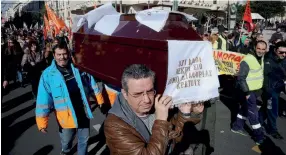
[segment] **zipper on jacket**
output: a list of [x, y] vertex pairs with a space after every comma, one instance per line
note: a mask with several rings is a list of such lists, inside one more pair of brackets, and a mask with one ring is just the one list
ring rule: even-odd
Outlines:
[[[68, 117], [70, 117], [69, 110], [70, 109], [68, 105], [68, 103], [66, 103], [67, 105], [67, 111]], [[60, 71], [57, 71], [60, 73], [61, 77], [62, 78], [64, 82], [66, 82], [64, 78], [64, 77]], [[67, 97], [70, 98], [70, 97], [71, 96]], [[66, 86], [66, 83], [65, 84]], [[64, 86], [63, 85], [63, 87], [64, 87]], [[67, 101], [66, 100], [66, 102], [67, 102]]]

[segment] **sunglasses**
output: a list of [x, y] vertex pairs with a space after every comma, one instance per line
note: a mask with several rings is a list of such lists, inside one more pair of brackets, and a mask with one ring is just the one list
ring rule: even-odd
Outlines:
[[286, 52], [282, 51], [284, 52], [280, 51], [277, 53], [282, 54], [286, 54]]

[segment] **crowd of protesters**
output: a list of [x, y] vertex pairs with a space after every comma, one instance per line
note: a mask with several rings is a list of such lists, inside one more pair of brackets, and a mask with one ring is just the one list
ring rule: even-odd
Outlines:
[[[11, 84], [24, 88], [26, 83], [30, 83], [34, 97], [37, 101], [36, 108], [36, 119], [39, 130], [47, 134], [48, 119], [49, 113], [54, 109], [59, 124], [62, 149], [61, 155], [67, 155], [71, 150], [70, 144], [76, 132], [78, 133], [78, 154], [87, 154], [89, 131], [89, 119], [93, 117], [88, 103], [89, 95], [93, 96], [99, 104], [103, 104], [103, 98], [95, 80], [91, 75], [80, 71], [73, 65], [70, 55], [70, 42], [64, 29], [56, 36], [49, 34], [45, 40], [41, 29], [23, 29], [15, 30], [2, 28], [2, 92], [8, 93]], [[226, 28], [218, 27], [202, 35], [203, 40], [211, 42], [213, 49], [240, 53], [246, 55], [241, 63], [238, 74], [234, 77], [237, 83], [236, 87], [240, 93], [238, 100], [243, 102], [236, 119], [232, 127], [231, 131], [242, 135], [246, 135], [243, 130], [244, 121], [248, 119], [253, 129], [254, 141], [259, 145], [263, 143], [265, 130], [276, 139], [284, 139], [277, 130], [276, 120], [278, 116], [278, 99], [281, 92], [285, 92], [286, 70], [286, 43], [279, 27], [268, 42], [264, 38], [261, 30], [255, 29], [251, 32], [242, 32], [238, 25], [231, 34]], [[165, 96], [161, 98], [155, 97], [156, 93], [154, 86], [155, 73], [144, 65], [130, 65], [124, 72], [122, 78], [122, 92], [116, 100], [116, 103], [109, 112], [105, 126], [105, 132], [107, 139], [107, 144], [113, 154], [123, 154], [129, 151], [130, 144], [137, 147], [129, 154], [151, 154], [160, 154], [164, 152], [184, 152], [173, 148], [179, 144], [183, 124], [187, 122], [198, 123], [204, 108], [203, 104], [190, 105], [186, 104], [179, 107], [177, 113], [171, 120], [173, 127], [169, 128], [170, 124], [167, 120], [172, 99]], [[260, 109], [257, 108], [257, 99], [261, 95], [263, 103]], [[280, 107], [281, 115], [286, 117], [285, 105]], [[155, 115], [149, 113], [155, 104]], [[145, 108], [141, 109], [138, 103], [140, 101]], [[132, 124], [134, 120], [142, 124]], [[175, 134], [167, 139], [169, 133]], [[117, 145], [118, 140], [122, 143]], [[49, 106], [54, 103], [53, 107]]]
[[2, 94], [8, 93], [12, 86], [16, 86], [25, 87], [29, 82], [32, 86], [32, 92], [35, 99], [37, 95], [39, 81], [41, 74], [44, 69], [50, 65], [53, 59], [52, 50], [53, 47], [60, 42], [64, 42], [68, 45], [70, 40], [64, 35], [65, 31], [63, 29], [60, 34], [56, 36], [50, 35], [45, 39], [41, 29], [17, 29], [6, 28], [2, 27], [1, 39], [2, 63]]
[[[234, 79], [234, 87], [238, 90], [234, 92], [238, 96], [237, 100], [241, 103], [241, 107], [237, 116], [237, 120], [233, 124], [231, 131], [243, 135], [247, 135], [243, 129], [245, 120], [249, 120], [251, 126], [253, 130], [254, 141], [259, 145], [263, 143], [264, 139], [264, 133], [267, 133], [276, 139], [284, 139], [278, 132], [276, 121], [279, 115], [285, 118], [286, 112], [285, 103], [279, 102], [280, 93], [284, 92], [286, 94], [285, 90], [286, 82], [286, 43], [281, 32], [281, 28], [277, 28], [275, 33], [272, 34], [270, 40], [266, 40], [261, 32], [264, 31], [259, 24], [250, 32], [244, 30], [237, 24], [236, 28], [231, 33], [225, 28], [214, 28], [210, 31], [202, 35], [203, 40], [210, 41], [214, 50], [218, 50], [235, 52], [246, 55], [240, 64], [240, 68], [236, 76], [220, 76], [221, 79], [227, 79], [231, 78]], [[262, 97], [262, 104], [260, 105], [257, 99], [258, 97]]]

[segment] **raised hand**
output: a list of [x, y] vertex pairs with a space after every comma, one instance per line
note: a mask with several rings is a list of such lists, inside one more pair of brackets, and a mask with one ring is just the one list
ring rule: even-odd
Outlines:
[[156, 112], [155, 110], [156, 119], [161, 120], [167, 120], [168, 116], [169, 110], [172, 104], [172, 97], [168, 96], [162, 96], [158, 94], [155, 99], [155, 108]]

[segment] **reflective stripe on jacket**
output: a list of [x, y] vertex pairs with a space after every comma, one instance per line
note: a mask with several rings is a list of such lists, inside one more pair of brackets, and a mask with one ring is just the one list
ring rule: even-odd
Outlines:
[[[57, 68], [54, 59], [52, 63], [42, 74], [39, 83], [38, 90], [38, 94], [36, 104], [36, 109], [35, 111], [36, 115], [36, 119], [37, 125], [39, 129], [47, 128], [48, 124], [48, 117], [51, 112], [55, 110], [56, 117], [59, 123], [62, 128], [77, 128], [78, 126], [77, 119], [75, 113], [69, 94], [68, 89], [63, 76]], [[72, 71], [77, 82], [79, 87], [83, 103], [85, 108], [86, 114], [88, 118], [93, 118], [92, 112], [89, 105], [88, 96], [93, 94], [96, 98], [98, 103], [101, 104], [103, 103], [103, 98], [101, 93], [98, 87], [96, 82], [92, 76], [86, 73], [80, 73], [78, 69], [71, 64]]]
[[116, 88], [106, 84], [104, 84], [105, 89], [107, 93], [108, 97], [109, 100], [111, 105], [113, 105], [119, 93], [120, 93], [120, 89], [118, 88]]
[[253, 55], [249, 54], [248, 54], [244, 57], [243, 61], [244, 61], [248, 64], [249, 68], [250, 69], [246, 79], [247, 84], [249, 88], [249, 91], [257, 90], [262, 88], [263, 82], [263, 72], [264, 66], [263, 57], [262, 59], [261, 66], [258, 61]]

